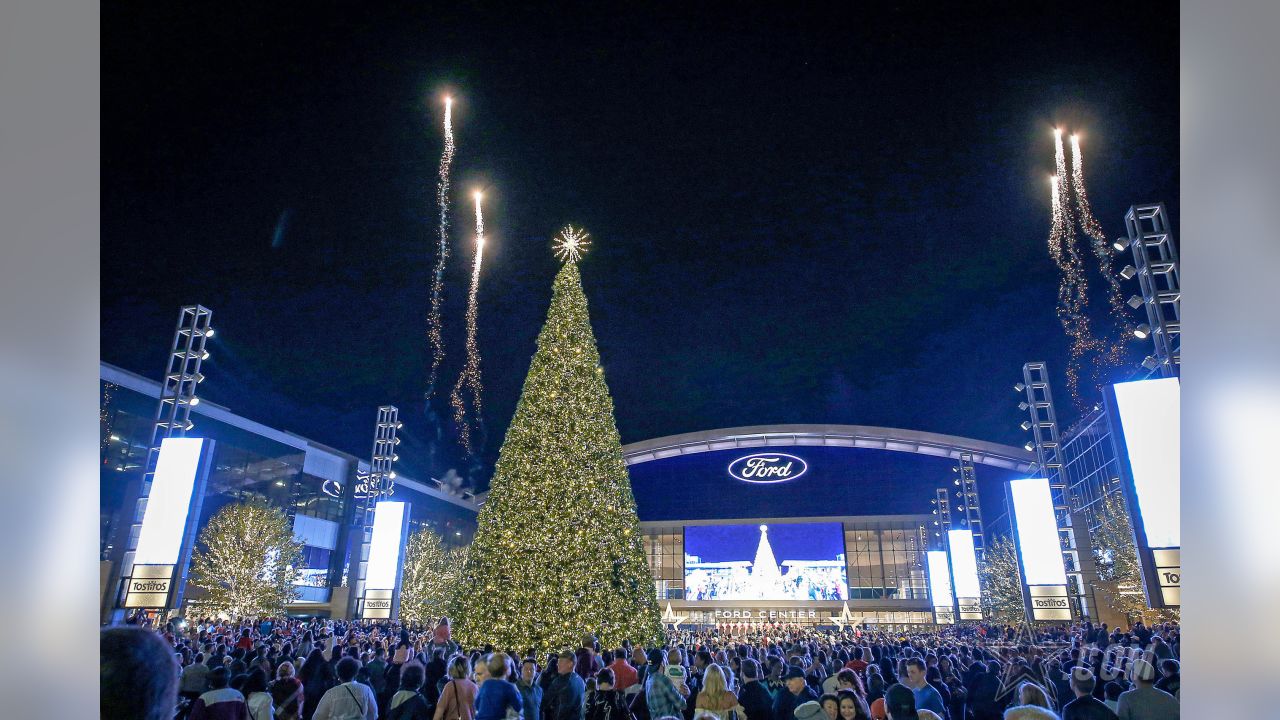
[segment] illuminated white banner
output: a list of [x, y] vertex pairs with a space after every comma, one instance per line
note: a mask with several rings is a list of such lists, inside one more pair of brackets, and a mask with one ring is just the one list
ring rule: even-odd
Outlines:
[[966, 529], [954, 530], [948, 532], [948, 540], [955, 595], [961, 598], [980, 598], [980, 587], [977, 563], [972, 531]]
[[1061, 544], [1057, 527], [1049, 485], [1045, 478], [1010, 481], [1009, 485], [1016, 523], [1018, 544], [1025, 583], [1029, 585], [1053, 585], [1065, 587], [1066, 581]]
[[949, 565], [946, 551], [937, 550], [926, 553], [929, 576], [930, 592], [936, 618], [939, 623], [951, 624], [955, 622], [954, 611], [954, 596], [951, 582]]
[[185, 528], [187, 524], [197, 472], [204, 440], [200, 438], [173, 438], [163, 438], [144, 515], [134, 559], [134, 565], [175, 565], [178, 560]]
[[376, 504], [365, 579], [365, 589], [394, 589], [398, 567], [400, 563], [400, 553], [402, 546], [406, 506], [406, 502], [396, 501], [381, 501]]
[[1180, 548], [1180, 387], [1178, 378], [1162, 378], [1117, 384], [1113, 387], [1139, 508], [1149, 548]]

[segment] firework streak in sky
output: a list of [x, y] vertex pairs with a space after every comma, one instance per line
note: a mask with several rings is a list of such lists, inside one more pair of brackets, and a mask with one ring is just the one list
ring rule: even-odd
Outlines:
[[[1105, 345], [1105, 365], [1116, 367], [1125, 364], [1125, 352], [1124, 341], [1130, 333], [1128, 316], [1123, 302], [1122, 291], [1119, 279], [1112, 270], [1112, 249], [1107, 242], [1099, 223], [1092, 213], [1084, 183], [1082, 164], [1082, 154], [1078, 135], [1074, 134], [1070, 137], [1072, 154], [1072, 187], [1080, 229], [1090, 238], [1094, 254], [1098, 262], [1099, 272], [1107, 283], [1107, 298], [1109, 311], [1116, 324], [1116, 331]], [[1103, 377], [1094, 378], [1101, 382]]]
[[1055, 163], [1057, 174], [1052, 179], [1052, 222], [1048, 242], [1051, 256], [1061, 272], [1057, 313], [1064, 330], [1072, 340], [1066, 373], [1069, 394], [1074, 398], [1080, 398], [1080, 380], [1086, 355], [1098, 346], [1089, 329], [1089, 319], [1086, 313], [1088, 285], [1083, 263], [1077, 248], [1074, 224], [1069, 207], [1069, 197], [1064, 197], [1069, 190], [1067, 169], [1061, 129], [1055, 129]]
[[444, 270], [449, 253], [448, 236], [448, 222], [450, 171], [455, 149], [451, 118], [451, 98], [445, 98], [444, 133], [444, 146], [439, 168], [439, 177], [437, 191], [437, 201], [440, 215], [438, 255], [431, 286], [431, 302], [428, 319], [428, 334], [432, 357], [425, 399], [430, 400], [434, 393], [440, 366], [444, 359], [441, 312]]
[[482, 389], [479, 352], [477, 338], [478, 310], [478, 289], [482, 264], [485, 239], [481, 204], [482, 196], [478, 191], [475, 195], [476, 227], [475, 251], [466, 318], [466, 362], [463, 370], [453, 388], [451, 400], [460, 441], [468, 455], [472, 455], [474, 451], [469, 424], [466, 419], [466, 404], [462, 395], [464, 387], [469, 392], [471, 405], [478, 429], [483, 429], [481, 393]]

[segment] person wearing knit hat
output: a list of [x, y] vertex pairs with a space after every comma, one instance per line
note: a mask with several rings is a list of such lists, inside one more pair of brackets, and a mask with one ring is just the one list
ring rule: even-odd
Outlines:
[[1074, 667], [1070, 676], [1070, 686], [1074, 699], [1062, 706], [1062, 720], [1118, 720], [1116, 714], [1104, 703], [1092, 696], [1096, 685], [1096, 679], [1091, 670], [1085, 667]]
[[1171, 695], [1154, 687], [1156, 672], [1154, 666], [1146, 659], [1138, 659], [1131, 665], [1130, 676], [1135, 688], [1121, 694], [1118, 703], [1117, 715], [1128, 720], [1178, 720], [1180, 711], [1178, 701]]
[[820, 703], [815, 701], [807, 701], [797, 706], [793, 711], [793, 715], [796, 720], [820, 720], [825, 714]]

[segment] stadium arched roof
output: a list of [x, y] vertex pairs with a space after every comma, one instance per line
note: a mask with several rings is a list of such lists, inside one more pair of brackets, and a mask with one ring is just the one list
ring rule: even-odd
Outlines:
[[1034, 453], [1022, 449], [986, 441], [928, 432], [890, 428], [848, 425], [781, 424], [777, 425], [736, 427], [681, 434], [647, 440], [625, 445], [622, 449], [628, 466], [676, 456], [739, 448], [797, 446], [821, 446], [877, 449], [959, 459], [962, 453], [972, 453], [974, 463], [998, 467], [1017, 472], [1030, 472], [1037, 462]]

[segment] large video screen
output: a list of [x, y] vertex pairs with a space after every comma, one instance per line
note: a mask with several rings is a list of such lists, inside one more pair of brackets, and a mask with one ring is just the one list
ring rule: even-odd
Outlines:
[[685, 526], [685, 599], [690, 600], [846, 600], [848, 595], [843, 529], [841, 523], [805, 523], [799, 524]]

